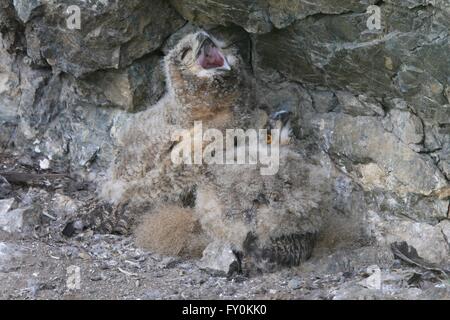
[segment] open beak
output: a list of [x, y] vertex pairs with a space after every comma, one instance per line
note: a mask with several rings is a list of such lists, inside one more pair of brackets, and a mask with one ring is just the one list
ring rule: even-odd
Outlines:
[[197, 52], [197, 62], [202, 68], [207, 70], [210, 69], [229, 71], [232, 70], [224, 55], [218, 47], [213, 41], [207, 34], [202, 32], [197, 36], [200, 44], [199, 48]]
[[219, 70], [230, 71], [231, 69], [231, 68], [227, 61], [225, 57], [224, 58], [224, 64], [222, 66], [217, 68]]

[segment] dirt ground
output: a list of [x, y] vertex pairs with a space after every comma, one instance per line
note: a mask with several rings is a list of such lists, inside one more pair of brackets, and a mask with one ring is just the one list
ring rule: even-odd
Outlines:
[[[16, 208], [30, 208], [31, 220], [24, 219], [22, 230], [10, 231], [0, 230], [0, 299], [450, 299], [450, 281], [434, 270], [408, 266], [394, 258], [390, 249], [370, 246], [338, 249], [316, 248], [312, 258], [299, 267], [282, 270], [278, 272], [247, 276], [239, 275], [228, 277], [214, 275], [197, 267], [197, 261], [163, 256], [137, 248], [132, 237], [126, 236], [98, 234], [88, 229], [72, 237], [65, 237], [61, 231], [92, 191], [84, 188], [66, 188], [63, 182], [49, 178], [37, 183], [3, 186], [3, 199], [14, 199]], [[25, 171], [29, 169], [16, 165], [21, 161], [3, 159], [2, 169], [6, 171]]]
[[[89, 232], [68, 240], [47, 238], [35, 239], [23, 239], [1, 232], [0, 240], [0, 299], [7, 299], [450, 299], [450, 283], [425, 272], [395, 264], [389, 268], [381, 267], [381, 288], [370, 284], [366, 266], [361, 265], [357, 269], [353, 262], [342, 257], [353, 258], [348, 253], [319, 258], [315, 257], [299, 268], [286, 269], [279, 272], [248, 277], [236, 276], [230, 278], [214, 276], [198, 268], [195, 261], [161, 256], [143, 251], [135, 247], [131, 238], [111, 235], [95, 235]], [[324, 266], [350, 270], [331, 273], [323, 272]], [[354, 257], [368, 256], [366, 252], [360, 250]]]

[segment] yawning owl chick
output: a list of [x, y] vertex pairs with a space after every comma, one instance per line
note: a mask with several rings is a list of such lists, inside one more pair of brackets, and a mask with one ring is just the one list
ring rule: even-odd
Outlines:
[[[116, 143], [115, 147], [116, 153], [114, 162], [111, 166], [105, 180], [100, 187], [100, 193], [105, 200], [134, 212], [131, 216], [135, 217], [140, 208], [154, 207], [161, 204], [188, 206], [192, 206], [196, 187], [201, 166], [174, 165], [171, 159], [171, 153], [178, 143], [175, 136], [180, 130], [192, 130], [195, 121], [201, 121], [204, 129], [213, 128], [220, 130], [235, 126], [246, 118], [241, 111], [245, 95], [244, 84], [246, 79], [242, 60], [233, 46], [228, 46], [203, 31], [184, 36], [162, 61], [166, 77], [167, 93], [156, 105], [150, 106], [144, 111], [132, 115], [126, 114], [119, 116], [112, 131]], [[123, 217], [122, 210], [116, 210], [117, 222]], [[116, 223], [109, 221], [109, 225]]]

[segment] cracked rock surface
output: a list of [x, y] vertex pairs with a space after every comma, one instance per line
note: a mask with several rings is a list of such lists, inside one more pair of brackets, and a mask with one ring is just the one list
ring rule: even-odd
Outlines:
[[[288, 0], [214, 0], [92, 1], [0, 0], [0, 266], [1, 298], [277, 298], [344, 299], [348, 298], [449, 299], [449, 282], [417, 267], [406, 266], [390, 256], [388, 248], [393, 242], [404, 241], [414, 248], [423, 259], [449, 269], [450, 229], [450, 4], [447, 0], [322, 0], [318, 1]], [[212, 277], [194, 261], [163, 257], [136, 249], [128, 236], [93, 235], [89, 229], [69, 240], [60, 234], [63, 228], [95, 194], [95, 184], [113, 161], [114, 136], [117, 125], [157, 102], [166, 91], [160, 59], [185, 34], [201, 27], [236, 45], [255, 76], [255, 106], [267, 106], [271, 111], [287, 107], [295, 116], [294, 130], [297, 138], [311, 146], [311, 156], [319, 154], [330, 171], [329, 183], [334, 193], [327, 224], [311, 260], [300, 267], [248, 278]], [[6, 170], [32, 174], [65, 174], [78, 177], [72, 182], [62, 177], [12, 183], [1, 176]], [[82, 289], [70, 290], [67, 286], [67, 268], [73, 265], [81, 268]], [[66, 28], [67, 10], [70, 5], [80, 6], [81, 30]], [[381, 30], [369, 30], [367, 7], [375, 3], [381, 10]], [[375, 264], [380, 270], [382, 287], [373, 288], [367, 269]]]

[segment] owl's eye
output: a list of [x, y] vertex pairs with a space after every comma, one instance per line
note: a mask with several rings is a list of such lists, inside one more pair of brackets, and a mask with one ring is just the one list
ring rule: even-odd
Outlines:
[[187, 57], [188, 53], [192, 51], [192, 48], [188, 47], [189, 48], [186, 48], [182, 51], [181, 58], [183, 60]]
[[266, 139], [267, 144], [272, 144], [272, 135], [269, 131], [269, 133], [267, 133], [267, 141]]

